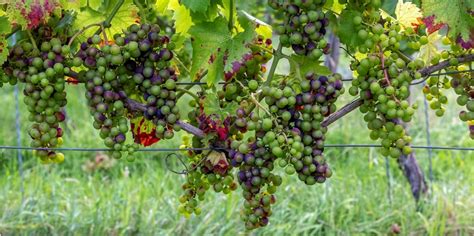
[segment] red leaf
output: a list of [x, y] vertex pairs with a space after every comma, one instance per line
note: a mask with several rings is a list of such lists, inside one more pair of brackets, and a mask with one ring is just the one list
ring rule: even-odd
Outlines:
[[152, 121], [147, 120], [143, 117], [140, 117], [132, 119], [130, 123], [133, 137], [135, 142], [140, 144], [146, 147], [158, 142], [160, 140], [156, 135], [156, 125], [151, 122]]
[[423, 22], [426, 26], [429, 34], [431, 34], [437, 31], [442, 28], [442, 27], [446, 25], [442, 23], [435, 24], [434, 20], [435, 18], [435, 17], [434, 15], [427, 17], [426, 17], [422, 19]]
[[69, 76], [66, 80], [67, 83], [77, 85], [79, 82], [77, 79], [70, 77]]

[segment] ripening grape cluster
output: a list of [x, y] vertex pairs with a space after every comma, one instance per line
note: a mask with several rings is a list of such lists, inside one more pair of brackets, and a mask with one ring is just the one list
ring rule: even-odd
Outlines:
[[438, 76], [433, 76], [426, 80], [426, 83], [422, 91], [426, 95], [426, 99], [430, 102], [429, 105], [431, 109], [435, 110], [436, 116], [440, 117], [444, 115], [445, 109], [444, 105], [448, 104], [448, 99], [446, 95], [444, 95], [442, 89], [446, 89], [451, 87], [451, 82], [447, 77], [441, 78]]
[[[237, 189], [237, 184], [234, 180], [230, 167], [227, 162], [224, 154], [214, 151], [207, 154], [199, 154], [192, 157], [194, 159], [191, 166], [191, 170], [186, 177], [186, 182], [182, 186], [184, 193], [180, 196], [179, 200], [181, 204], [177, 210], [182, 214], [188, 216], [193, 213], [197, 215], [201, 214], [201, 208], [198, 207], [199, 201], [204, 201], [206, 192], [211, 188], [216, 192], [220, 192], [227, 194]], [[201, 162], [203, 158], [205, 161]], [[202, 165], [198, 163], [203, 163]]]
[[[268, 110], [246, 114], [245, 110], [241, 108], [237, 109], [235, 124], [238, 128], [246, 127], [245, 131], [252, 131], [256, 134], [246, 139], [240, 137], [231, 141], [229, 156], [231, 166], [239, 168], [238, 180], [243, 190], [245, 200], [243, 212], [243, 219], [248, 229], [252, 229], [268, 225], [268, 217], [272, 214], [271, 206], [275, 201], [274, 193], [281, 182], [281, 177], [273, 172], [277, 166], [284, 168], [286, 173], [290, 175], [297, 172], [299, 179], [309, 185], [324, 182], [332, 173], [325, 161], [323, 154], [325, 134], [328, 129], [320, 124], [326, 117], [336, 110], [334, 103], [343, 92], [341, 76], [337, 74], [329, 76], [318, 76], [313, 73], [308, 73], [305, 80], [295, 85], [283, 85], [276, 87], [264, 86], [261, 91], [265, 101], [268, 106]], [[256, 110], [265, 108], [257, 107]]]
[[166, 47], [169, 41], [168, 37], [160, 35], [160, 28], [156, 25], [143, 24], [139, 25], [133, 24], [126, 29], [123, 34], [114, 35], [115, 45], [103, 44], [101, 38], [97, 35], [90, 38], [85, 42], [81, 44], [80, 49], [73, 61], [74, 66], [82, 65], [88, 69], [81, 72], [85, 74], [87, 91], [86, 93], [94, 120], [94, 127], [100, 131], [100, 135], [106, 146], [113, 149], [112, 156], [119, 159], [123, 152], [133, 153], [138, 145], [125, 144], [128, 127], [126, 104], [129, 97], [134, 96], [142, 97], [145, 103], [144, 117], [156, 123], [156, 137], [161, 138], [172, 138], [174, 133], [172, 127], [179, 118], [179, 112], [176, 103], [176, 84], [177, 76], [174, 70], [168, 65], [173, 56], [171, 50]]
[[[282, 184], [282, 177], [271, 172], [274, 170], [274, 163], [277, 158], [283, 156], [283, 151], [279, 146], [283, 144], [286, 140], [282, 136], [277, 136], [275, 132], [271, 131], [275, 126], [271, 119], [267, 118], [262, 119], [254, 113], [251, 113], [249, 123], [253, 123], [255, 127], [249, 127], [249, 129], [255, 130], [255, 137], [248, 140], [234, 140], [231, 145], [231, 150], [229, 154], [232, 166], [240, 168], [237, 174], [238, 180], [243, 191], [243, 196], [245, 200], [242, 212], [242, 218], [247, 229], [253, 229], [267, 225], [269, 221], [268, 217], [272, 215], [271, 205], [275, 203], [275, 196], [276, 188]], [[238, 114], [239, 119], [247, 115], [241, 110]]]
[[11, 49], [8, 60], [3, 66], [6, 77], [2, 80], [11, 84], [16, 84], [17, 80], [25, 84], [24, 93], [24, 101], [30, 114], [28, 120], [34, 123], [29, 127], [28, 133], [32, 139], [31, 146], [37, 149], [36, 153], [44, 163], [61, 162], [65, 159], [62, 153], [40, 148], [55, 148], [61, 145], [63, 133], [59, 123], [65, 120], [65, 115], [62, 109], [67, 103], [65, 89], [65, 81], [64, 76], [71, 71], [66, 62], [64, 57], [69, 51], [69, 47], [57, 38], [53, 38], [37, 37], [43, 40], [37, 42], [40, 47], [36, 49], [31, 43], [23, 41], [17, 44]]
[[380, 140], [382, 146], [381, 153], [386, 156], [397, 158], [401, 155], [411, 153], [411, 137], [407, 135], [401, 122], [410, 122], [415, 111], [417, 104], [410, 105], [408, 99], [410, 95], [410, 85], [412, 81], [420, 79], [422, 75], [417, 71], [426, 65], [419, 59], [409, 61], [401, 56], [397, 52], [401, 46], [399, 41], [406, 40], [408, 45], [413, 45], [417, 39], [411, 36], [413, 29], [409, 27], [403, 31], [398, 23], [387, 19], [385, 24], [378, 23], [381, 17], [376, 13], [367, 17], [376, 22], [372, 26], [360, 25], [360, 17], [356, 16], [353, 23], [359, 23], [359, 28], [357, 36], [366, 43], [357, 46], [360, 52], [367, 53], [367, 57], [352, 61], [351, 68], [357, 72], [357, 77], [353, 80], [349, 93], [353, 96], [359, 95], [363, 102], [359, 110], [365, 114], [364, 118], [370, 131], [370, 138], [374, 140]]
[[289, 155], [279, 161], [279, 165], [286, 168], [286, 173], [291, 174], [297, 171], [299, 179], [309, 185], [323, 182], [333, 174], [325, 162], [323, 151], [324, 147], [325, 134], [328, 129], [320, 124], [327, 116], [336, 111], [335, 101], [344, 92], [341, 77], [338, 73], [330, 76], [318, 76], [313, 73], [308, 73], [305, 80], [301, 81], [299, 85], [300, 93], [296, 93], [291, 86], [286, 86], [282, 89], [274, 89], [270, 88], [263, 91], [266, 96], [265, 102], [270, 106], [270, 112], [278, 117], [278, 123], [283, 125], [289, 131], [286, 135], [288, 138], [288, 151]]
[[374, 140], [380, 139], [383, 147], [381, 151], [383, 155], [397, 158], [401, 155], [411, 153], [410, 143], [411, 139], [406, 133], [399, 121], [408, 122], [411, 120], [416, 108], [416, 104], [410, 105], [408, 98], [410, 94], [409, 86], [415, 76], [409, 71], [415, 71], [423, 66], [422, 61], [413, 61], [407, 64], [395, 54], [392, 54], [388, 57], [372, 55], [358, 62], [354, 62], [352, 66], [357, 67], [358, 77], [352, 81], [352, 86], [348, 91], [353, 95], [359, 94], [364, 103], [360, 106], [360, 111], [365, 114], [364, 119], [367, 123], [368, 128], [371, 130], [370, 134], [370, 138]]
[[307, 56], [311, 59], [319, 59], [323, 54], [327, 54], [329, 51], [329, 45], [324, 38], [326, 32], [326, 28], [329, 24], [329, 22], [321, 7], [325, 4], [325, 0], [308, 0], [304, 1], [300, 0], [287, 0], [283, 1], [273, 0], [269, 0], [269, 5], [276, 10], [284, 12], [284, 16], [283, 23], [275, 28], [275, 30], [280, 36], [280, 43], [285, 47], [291, 47], [296, 54]]
[[239, 61], [232, 62], [232, 70], [225, 73], [225, 81], [227, 82], [224, 86], [219, 96], [229, 101], [238, 100], [236, 101], [241, 101], [248, 93], [242, 85], [246, 86], [250, 92], [255, 92], [258, 88], [262, 81], [262, 74], [267, 68], [263, 65], [271, 59], [272, 43], [271, 39], [265, 39], [260, 35], [252, 44], [250, 47], [251, 51], [248, 53], [243, 55], [241, 60]]
[[451, 85], [455, 92], [458, 96], [457, 101], [458, 105], [463, 106], [467, 109], [462, 111], [459, 114], [460, 119], [465, 122], [468, 122], [470, 134], [471, 139], [474, 139], [474, 81], [471, 76], [469, 79], [470, 73], [466, 75], [458, 78], [453, 78], [451, 81]]

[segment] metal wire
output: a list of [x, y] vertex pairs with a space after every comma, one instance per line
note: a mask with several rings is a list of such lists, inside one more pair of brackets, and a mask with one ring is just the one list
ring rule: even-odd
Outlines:
[[[110, 151], [114, 151], [113, 149], [105, 148], [81, 148], [77, 147], [69, 148], [39, 148], [20, 146], [0, 146], [0, 150], [35, 150], [58, 151], [68, 151], [89, 152]], [[194, 151], [217, 150], [224, 150], [221, 148], [142, 148], [144, 149], [139, 149], [136, 151], [141, 152], [167, 152], [188, 151]]]
[[[170, 153], [172, 154], [168, 154], [165, 158], [166, 168], [170, 171], [176, 174], [180, 174], [184, 175], [189, 173], [189, 171], [188, 167], [182, 158], [184, 157], [175, 153]], [[177, 171], [171, 168], [171, 164], [169, 162], [169, 158], [172, 158], [170, 157], [174, 157], [174, 159], [178, 159], [181, 165], [185, 167], [184, 168], [182, 171]]]
[[[460, 71], [448, 71], [440, 73], [436, 73], [436, 75], [447, 75], [464, 73], [469, 72], [474, 72], [474, 70], [464, 70]], [[207, 85], [207, 83], [205, 82], [177, 82], [176, 85], [184, 86], [191, 85]], [[431, 74], [426, 76], [427, 77], [417, 81], [415, 81], [410, 85], [414, 85], [422, 83], [429, 77], [435, 73], [435, 72]], [[344, 82], [349, 82], [354, 80], [356, 78], [346, 78], [341, 80]], [[220, 82], [217, 84], [222, 85], [224, 85], [229, 83], [231, 82]]]
[[[37, 148], [21, 146], [0, 146], [0, 150], [35, 150], [68, 151], [88, 152], [109, 151], [113, 151], [113, 149], [103, 148], [80, 148], [76, 147], [72, 148]], [[218, 150], [225, 150], [225, 148], [208, 147], [208, 148], [152, 148], [144, 148], [136, 150], [139, 152], [166, 152], [189, 151], [195, 151]], [[463, 147], [437, 146], [414, 145], [410, 148], [417, 149], [440, 150], [465, 151], [474, 151], [474, 147]], [[377, 148], [382, 147], [382, 145], [376, 144], [327, 144], [323, 147], [328, 148]]]

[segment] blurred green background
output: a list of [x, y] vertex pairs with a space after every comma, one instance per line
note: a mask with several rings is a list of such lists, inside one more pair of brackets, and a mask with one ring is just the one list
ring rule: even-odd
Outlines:
[[[285, 235], [289, 234], [314, 235], [385, 235], [399, 232], [403, 235], [474, 235], [474, 152], [462, 151], [433, 151], [433, 182], [428, 182], [431, 191], [417, 205], [411, 195], [409, 185], [395, 160], [382, 157], [375, 148], [327, 148], [325, 152], [334, 174], [326, 183], [307, 187], [294, 176], [285, 176], [283, 185], [276, 193], [277, 201], [268, 227], [247, 233], [239, 217], [242, 200], [240, 190], [227, 195], [209, 192], [202, 204], [202, 214], [188, 219], [178, 214], [177, 209], [184, 176], [173, 173], [167, 168], [180, 169], [178, 161], [171, 159], [172, 167], [166, 165], [165, 156], [171, 153], [137, 153], [137, 161], [112, 160], [102, 153], [82, 152], [66, 152], [66, 162], [58, 165], [43, 165], [28, 151], [23, 151], [23, 179], [19, 174], [16, 150], [0, 150], [0, 235], [20, 234], [25, 235], [201, 235], [208, 234], [231, 235]], [[65, 130], [64, 147], [103, 148], [101, 140], [93, 128], [86, 103], [83, 85], [68, 87], [67, 126]], [[429, 117], [432, 145], [474, 147], [474, 141], [470, 139], [467, 125], [459, 121], [457, 114], [461, 108], [455, 104], [455, 96], [451, 94], [445, 117], [438, 118], [429, 110]], [[330, 126], [327, 138], [328, 144], [372, 144], [360, 112], [356, 111]], [[0, 145], [16, 145], [15, 122], [15, 97], [11, 85], [0, 89], [1, 113]], [[420, 107], [409, 129], [415, 145], [427, 145], [423, 99], [419, 86], [412, 92]], [[20, 92], [21, 134], [22, 145], [28, 146], [29, 142], [26, 131], [28, 126], [27, 113]], [[416, 149], [416, 157], [428, 180], [428, 150]], [[180, 132], [173, 140], [160, 142], [152, 147], [179, 147], [184, 133]], [[346, 94], [339, 102], [339, 107], [351, 100]], [[280, 73], [288, 70], [284, 64], [279, 67]], [[183, 100], [180, 105], [185, 112], [187, 101]], [[390, 177], [385, 174], [388, 161]]]

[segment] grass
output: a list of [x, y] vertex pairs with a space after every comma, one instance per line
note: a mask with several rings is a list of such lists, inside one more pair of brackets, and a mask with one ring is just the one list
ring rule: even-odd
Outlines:
[[[41, 235], [205, 235], [209, 234], [230, 235], [285, 235], [289, 234], [308, 235], [388, 235], [398, 227], [402, 235], [474, 235], [474, 173], [474, 152], [433, 151], [433, 182], [429, 183], [431, 192], [417, 205], [412, 198], [407, 181], [400, 171], [395, 160], [382, 158], [374, 148], [352, 149], [328, 148], [326, 154], [334, 171], [334, 176], [324, 184], [310, 187], [299, 182], [295, 176], [286, 177], [282, 186], [277, 192], [277, 203], [274, 207], [269, 226], [252, 232], [246, 232], [239, 217], [242, 200], [239, 191], [228, 195], [209, 193], [202, 204], [203, 214], [186, 219], [177, 213], [178, 201], [184, 176], [172, 173], [168, 168], [179, 169], [179, 165], [167, 166], [163, 158], [169, 153], [140, 153], [132, 164], [124, 160], [110, 163], [111, 167], [90, 172], [86, 167], [98, 153], [66, 152], [66, 162], [60, 165], [42, 165], [27, 151], [22, 152], [25, 160], [23, 180], [19, 176], [15, 151], [0, 151], [0, 235]], [[82, 88], [69, 88], [68, 118], [64, 147], [102, 147], [98, 134], [93, 129], [86, 107]], [[474, 142], [469, 139], [466, 125], [458, 121], [456, 114], [458, 106], [450, 105], [444, 118], [436, 118], [431, 111], [429, 119], [433, 145], [473, 147]], [[331, 126], [327, 143], [372, 143], [359, 112], [354, 112]], [[3, 111], [0, 117], [0, 145], [16, 145], [14, 121], [14, 98], [11, 86], [0, 90]], [[427, 144], [423, 109], [419, 110], [409, 129], [415, 144], [422, 145]], [[20, 104], [22, 134], [21, 143], [28, 146], [26, 111], [24, 105]], [[428, 171], [428, 151], [416, 150], [416, 156], [424, 171]], [[182, 133], [173, 140], [160, 142], [156, 147], [178, 147]], [[386, 160], [389, 164], [390, 179], [386, 174]], [[416, 99], [423, 108], [421, 98]], [[340, 103], [348, 102], [348, 97]]]

